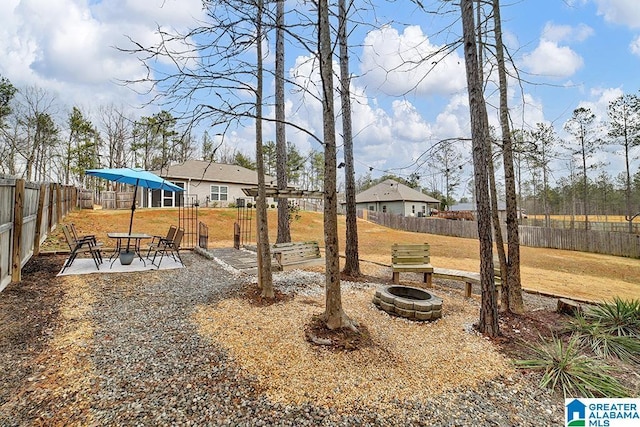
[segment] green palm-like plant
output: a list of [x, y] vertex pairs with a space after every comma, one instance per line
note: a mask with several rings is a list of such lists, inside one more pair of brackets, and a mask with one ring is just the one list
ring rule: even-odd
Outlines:
[[604, 332], [612, 335], [634, 337], [640, 340], [640, 299], [626, 300], [616, 297], [612, 303], [605, 302], [598, 305], [585, 311], [585, 317], [589, 320], [598, 322]]
[[600, 321], [588, 319], [584, 314], [577, 313], [575, 317], [571, 320], [567, 329], [576, 338], [579, 345], [589, 349], [597, 355], [606, 358], [616, 357], [626, 362], [640, 364], [640, 340], [634, 336], [621, 336], [610, 334], [610, 328], [603, 328]]
[[565, 397], [623, 397], [628, 396], [628, 391], [615, 378], [610, 375], [612, 368], [606, 365], [597, 359], [586, 356], [579, 351], [581, 347], [577, 337], [572, 336], [566, 344], [559, 337], [553, 336], [551, 341], [530, 346], [537, 357], [533, 359], [515, 361], [516, 366], [523, 369], [530, 369], [544, 372], [540, 383], [541, 387], [549, 388], [555, 391], [560, 389]]

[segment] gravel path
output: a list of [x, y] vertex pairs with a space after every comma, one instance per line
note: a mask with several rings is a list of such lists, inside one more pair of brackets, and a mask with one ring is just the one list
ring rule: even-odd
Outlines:
[[[533, 380], [517, 373], [517, 378], [503, 378], [486, 382], [476, 389], [448, 391], [425, 401], [397, 402], [401, 414], [388, 415], [375, 411], [375, 404], [342, 415], [326, 407], [282, 405], [269, 402], [253, 381], [236, 366], [223, 349], [217, 348], [200, 336], [191, 316], [196, 305], [215, 304], [248, 281], [248, 276], [234, 273], [227, 265], [192, 254], [185, 254], [187, 269], [122, 276], [112, 275], [89, 276], [86, 287], [75, 287], [74, 305], [63, 312], [70, 323], [65, 332], [70, 337], [86, 328], [91, 340], [74, 338], [59, 346], [44, 359], [34, 360], [43, 377], [58, 374], [57, 384], [40, 384], [31, 377], [11, 400], [0, 402], [0, 426], [47, 425], [150, 425], [325, 426], [379, 425], [476, 426], [562, 425], [564, 404], [537, 388]], [[90, 308], [82, 312], [83, 304]], [[55, 371], [65, 369], [64, 375]]]

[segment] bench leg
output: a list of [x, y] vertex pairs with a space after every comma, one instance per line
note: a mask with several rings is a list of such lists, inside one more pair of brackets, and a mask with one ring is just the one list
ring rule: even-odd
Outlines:
[[393, 272], [392, 277], [393, 283], [395, 284], [399, 284], [399, 272]]
[[465, 282], [465, 296], [466, 298], [470, 298], [472, 293], [472, 283], [468, 282]]
[[432, 282], [432, 273], [425, 272], [424, 274], [424, 278], [423, 280], [426, 285], [428, 288], [432, 288], [433, 287]]

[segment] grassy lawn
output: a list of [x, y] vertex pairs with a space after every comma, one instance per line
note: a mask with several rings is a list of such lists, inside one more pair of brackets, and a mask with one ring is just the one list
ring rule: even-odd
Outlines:
[[[606, 255], [551, 249], [521, 247], [521, 266], [523, 288], [559, 295], [596, 301], [608, 300], [616, 296], [623, 298], [640, 298], [640, 260]], [[478, 244], [476, 240], [393, 230], [364, 221], [358, 221], [359, 253], [362, 260], [390, 264], [390, 247], [394, 242], [431, 244], [431, 263], [437, 267], [475, 271], [479, 270]], [[73, 212], [65, 218], [64, 223], [73, 222], [81, 234], [94, 234], [107, 245], [111, 244], [105, 233], [113, 231], [126, 232], [129, 224], [130, 210], [83, 210]], [[208, 225], [209, 231], [209, 246], [214, 248], [233, 247], [233, 227], [237, 214], [235, 209], [200, 208], [198, 219]], [[137, 209], [133, 225], [133, 231], [164, 235], [170, 224], [178, 224], [178, 213], [177, 209]], [[300, 212], [300, 219], [293, 222], [291, 227], [292, 241], [316, 240], [324, 246], [323, 219], [322, 213]], [[43, 246], [43, 250], [64, 249], [66, 245], [59, 227]], [[269, 209], [270, 238], [274, 241], [276, 236], [276, 210]], [[345, 229], [344, 217], [339, 217], [340, 248], [343, 253]]]

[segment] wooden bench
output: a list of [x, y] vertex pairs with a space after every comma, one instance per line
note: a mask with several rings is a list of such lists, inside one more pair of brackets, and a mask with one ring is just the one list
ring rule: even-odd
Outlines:
[[309, 242], [296, 242], [275, 244], [272, 248], [272, 253], [278, 266], [280, 271], [288, 270], [310, 265], [318, 265], [324, 262], [321, 256], [318, 242], [311, 241]]
[[[435, 277], [450, 280], [455, 280], [464, 282], [464, 293], [467, 298], [471, 297], [472, 291], [472, 285], [475, 284], [479, 286], [481, 282], [479, 273], [458, 270], [438, 268], [434, 268], [433, 275]], [[501, 285], [500, 278], [496, 276], [495, 284], [497, 292], [498, 301], [500, 301], [501, 289]], [[496, 273], [499, 276], [499, 268]]]
[[426, 243], [422, 244], [392, 244], [392, 279], [395, 284], [399, 284], [399, 274], [409, 272], [423, 273], [424, 281], [428, 287], [432, 287], [432, 274], [434, 269], [430, 262], [430, 251], [429, 244]]

